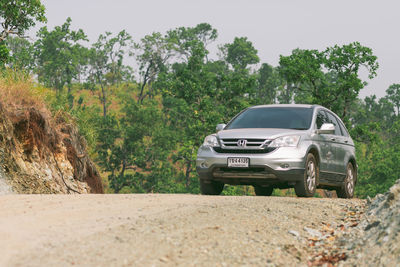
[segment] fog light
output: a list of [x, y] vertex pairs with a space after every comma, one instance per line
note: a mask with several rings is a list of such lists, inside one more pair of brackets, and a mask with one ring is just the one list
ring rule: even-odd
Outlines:
[[204, 163], [201, 163], [201, 167], [204, 168], [208, 168], [208, 164], [206, 162], [202, 162]]
[[283, 164], [281, 164], [280, 167], [284, 169], [285, 169], [289, 168], [289, 164], [285, 163]]

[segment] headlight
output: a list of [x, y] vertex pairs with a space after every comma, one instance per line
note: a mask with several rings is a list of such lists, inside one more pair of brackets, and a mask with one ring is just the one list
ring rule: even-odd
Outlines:
[[272, 141], [269, 146], [272, 147], [295, 147], [298, 145], [300, 138], [300, 136], [296, 135], [292, 135], [290, 136], [285, 136], [277, 138]]
[[203, 146], [212, 147], [219, 147], [219, 144], [217, 139], [215, 135], [210, 135], [206, 137], [204, 141]]

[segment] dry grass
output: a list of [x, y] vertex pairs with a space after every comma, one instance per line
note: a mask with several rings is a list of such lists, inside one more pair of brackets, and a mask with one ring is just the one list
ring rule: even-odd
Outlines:
[[2, 76], [0, 76], [0, 101], [7, 112], [12, 112], [21, 108], [26, 107], [34, 107], [39, 110], [41, 110], [45, 108], [43, 92], [34, 87], [33, 82], [31, 77], [21, 72], [17, 72], [12, 70], [6, 70]]

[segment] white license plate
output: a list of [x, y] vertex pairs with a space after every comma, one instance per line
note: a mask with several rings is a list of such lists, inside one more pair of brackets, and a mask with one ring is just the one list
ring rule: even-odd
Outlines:
[[250, 158], [228, 158], [228, 167], [236, 167], [245, 168], [249, 167]]

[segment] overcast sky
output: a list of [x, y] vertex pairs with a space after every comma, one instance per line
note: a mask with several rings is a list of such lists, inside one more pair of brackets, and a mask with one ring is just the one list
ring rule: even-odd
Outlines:
[[46, 14], [49, 28], [63, 24], [67, 17], [72, 17], [72, 29], [82, 28], [88, 36], [91, 42], [95, 41], [99, 34], [109, 31], [116, 33], [125, 28], [137, 41], [145, 35], [157, 31], [164, 32], [172, 28], [183, 26], [187, 27], [196, 25], [203, 22], [209, 23], [218, 30], [219, 36], [217, 40], [218, 44], [232, 42], [235, 37], [246, 36], [254, 45], [258, 52], [261, 62], [266, 62], [274, 66], [278, 65], [280, 55], [289, 55], [294, 48], [321, 50], [329, 46], [346, 44], [358, 40], [362, 45], [370, 47], [378, 57], [380, 66], [377, 77], [370, 81], [368, 86], [362, 90], [360, 96], [375, 94], [379, 97], [384, 97], [386, 88], [393, 83], [400, 83], [400, 54], [399, 50], [400, 36], [399, 32], [400, 24], [400, 0], [337, 0], [333, 1], [315, 0], [199, 0], [146, 0], [138, 1], [130, 0], [41, 0], [47, 9]]

